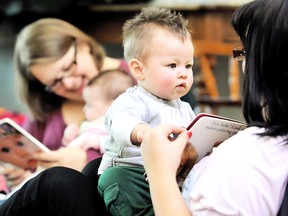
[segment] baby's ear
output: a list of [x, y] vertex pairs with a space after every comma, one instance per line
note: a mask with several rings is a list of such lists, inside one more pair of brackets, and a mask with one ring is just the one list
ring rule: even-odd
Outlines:
[[132, 74], [138, 82], [139, 81], [143, 81], [145, 77], [144, 76], [143, 69], [143, 65], [138, 59], [134, 58], [129, 61], [129, 66]]

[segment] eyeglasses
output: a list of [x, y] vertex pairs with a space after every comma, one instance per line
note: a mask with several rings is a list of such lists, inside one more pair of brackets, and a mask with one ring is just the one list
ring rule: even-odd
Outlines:
[[233, 51], [233, 57], [239, 61], [243, 61], [245, 58], [245, 51], [243, 46], [238, 46], [234, 48]]
[[50, 85], [46, 85], [45, 88], [46, 91], [49, 92], [53, 92], [57, 90], [63, 86], [63, 80], [68, 77], [69, 77], [73, 74], [75, 67], [77, 64], [77, 42], [75, 39], [73, 42], [75, 52], [74, 53], [74, 57], [72, 62], [64, 71], [65, 74], [61, 77], [54, 80]]

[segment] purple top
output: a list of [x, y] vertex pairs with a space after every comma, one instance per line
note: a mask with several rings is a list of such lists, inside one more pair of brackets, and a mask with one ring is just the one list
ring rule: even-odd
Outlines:
[[62, 143], [63, 132], [67, 125], [64, 122], [63, 117], [60, 109], [50, 114], [52, 115], [48, 118], [46, 122], [41, 122], [32, 120], [28, 120], [24, 123], [23, 127], [37, 139], [41, 142], [51, 150], [56, 150], [63, 146]]
[[[64, 131], [67, 125], [65, 123], [60, 109], [50, 114], [52, 115], [48, 118], [46, 122], [42, 122], [30, 120], [28, 120], [24, 123], [23, 127], [37, 139], [41, 142], [51, 150], [56, 150], [64, 146], [62, 143], [62, 139]], [[96, 158], [101, 156], [100, 152], [97, 151], [93, 149], [88, 149], [87, 152], [88, 161], [90, 161]]]
[[[61, 111], [61, 109], [52, 112], [46, 122], [41, 122], [29, 119], [27, 119], [24, 123], [23, 128], [25, 129], [46, 146], [51, 150], [56, 150], [64, 146], [62, 143], [62, 139], [64, 131], [67, 125], [64, 121]], [[88, 161], [90, 161], [98, 157], [102, 156], [102, 154], [94, 149], [88, 149], [87, 152]], [[120, 63], [119, 68], [120, 68], [128, 72], [129, 72], [129, 68], [125, 60], [122, 59]]]

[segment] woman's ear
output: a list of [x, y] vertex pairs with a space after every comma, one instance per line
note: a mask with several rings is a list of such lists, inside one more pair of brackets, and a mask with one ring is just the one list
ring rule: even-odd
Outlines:
[[134, 58], [129, 61], [129, 66], [132, 74], [135, 78], [138, 81], [142, 81], [144, 80], [143, 65], [138, 59]]

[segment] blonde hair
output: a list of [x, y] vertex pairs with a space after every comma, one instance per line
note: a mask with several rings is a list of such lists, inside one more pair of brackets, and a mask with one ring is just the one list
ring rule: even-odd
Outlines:
[[151, 7], [141, 9], [143, 10], [133, 18], [125, 22], [122, 29], [123, 31], [123, 40], [124, 56], [127, 62], [134, 58], [144, 58], [151, 52], [150, 48], [149, 41], [153, 35], [153, 29], [157, 29], [161, 28], [173, 33], [178, 36], [183, 40], [191, 37], [188, 27], [188, 21], [182, 17], [181, 13], [173, 12], [168, 9], [163, 8]]
[[104, 48], [92, 38], [74, 26], [62, 20], [53, 18], [45, 18], [34, 22], [24, 27], [18, 35], [14, 51], [14, 64], [16, 72], [20, 97], [25, 103], [35, 119], [41, 121], [45, 121], [47, 118], [47, 114], [58, 109], [66, 99], [55, 94], [47, 93], [43, 84], [41, 83], [32, 76], [30, 72], [30, 67], [36, 64], [53, 62], [63, 57], [71, 46], [74, 40], [87, 43], [90, 47], [92, 56], [94, 57], [96, 66], [100, 70], [102, 66], [105, 53]]

